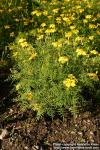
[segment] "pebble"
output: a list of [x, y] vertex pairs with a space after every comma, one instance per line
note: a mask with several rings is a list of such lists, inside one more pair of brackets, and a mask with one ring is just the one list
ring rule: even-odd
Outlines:
[[6, 137], [4, 136], [7, 136], [8, 132], [6, 129], [2, 129], [2, 131], [0, 135], [0, 140], [2, 140]]
[[91, 131], [90, 130], [90, 135], [94, 135], [95, 134]]
[[78, 132], [78, 134], [82, 136], [82, 132]]

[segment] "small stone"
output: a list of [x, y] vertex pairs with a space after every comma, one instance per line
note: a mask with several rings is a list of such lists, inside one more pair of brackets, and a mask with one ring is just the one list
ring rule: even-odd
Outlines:
[[88, 118], [87, 123], [91, 123], [91, 122]]
[[4, 136], [7, 136], [8, 132], [6, 129], [2, 129], [2, 131], [0, 135], [0, 140], [2, 140], [6, 137]]
[[82, 136], [82, 132], [78, 132], [78, 134]]
[[12, 113], [13, 111], [13, 109], [9, 109], [11, 110], [8, 112]]
[[79, 125], [75, 124], [75, 128], [76, 127]]
[[71, 134], [75, 134], [75, 132], [73, 131], [71, 131]]
[[91, 131], [90, 130], [90, 135], [94, 135], [95, 134]]
[[94, 141], [95, 140], [91, 139], [91, 143], [94, 143]]
[[39, 148], [39, 146], [38, 145], [34, 145], [32, 148], [34, 149], [32, 150], [38, 150]]
[[26, 150], [28, 150], [28, 147], [26, 146], [23, 148]]

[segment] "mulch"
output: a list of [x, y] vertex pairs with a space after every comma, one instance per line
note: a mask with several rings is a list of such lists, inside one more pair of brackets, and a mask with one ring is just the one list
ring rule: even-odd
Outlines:
[[72, 117], [68, 112], [66, 113], [64, 118], [57, 116], [56, 117], [52, 119], [52, 118], [46, 116], [42, 117], [38, 120], [36, 120], [35, 114], [32, 110], [28, 110], [24, 112], [21, 112], [18, 104], [17, 103], [13, 103], [13, 105], [7, 109], [6, 108], [6, 112], [0, 114], [0, 123], [1, 129], [6, 129], [8, 133], [5, 138], [1, 141], [1, 149], [4, 150], [39, 150], [37, 149], [44, 150], [52, 150], [52, 144], [55, 143], [96, 143], [100, 144], [100, 114], [99, 107], [97, 108], [99, 112], [92, 112], [88, 111], [82, 112], [75, 118]]

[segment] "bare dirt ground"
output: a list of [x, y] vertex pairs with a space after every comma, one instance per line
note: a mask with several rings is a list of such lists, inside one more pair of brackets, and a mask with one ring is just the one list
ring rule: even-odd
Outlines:
[[40, 149], [40, 147], [44, 150], [52, 150], [52, 144], [53, 142], [72, 143], [99, 143], [100, 145], [100, 114], [99, 112], [96, 114], [92, 112], [87, 111], [83, 113], [81, 113], [74, 119], [68, 114], [66, 114], [64, 119], [60, 118], [61, 117], [56, 117], [52, 120], [51, 118], [47, 118], [47, 116], [43, 117], [39, 120], [36, 120], [34, 112], [30, 111], [30, 110], [26, 112], [21, 113], [18, 104], [13, 104], [12, 106], [7, 109], [4, 113], [0, 115], [0, 121], [1, 129], [6, 129], [8, 133], [7, 134], [5, 138], [1, 141], [1, 146], [2, 150], [31, 150]]

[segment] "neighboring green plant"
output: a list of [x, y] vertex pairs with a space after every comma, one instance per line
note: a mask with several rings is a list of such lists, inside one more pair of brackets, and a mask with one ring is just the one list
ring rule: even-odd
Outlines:
[[28, 109], [30, 108], [37, 111], [37, 117], [39, 117], [45, 113], [53, 117], [56, 112], [63, 116], [66, 109], [72, 112], [73, 115], [76, 115], [78, 110], [77, 108], [80, 104], [80, 102], [86, 99], [83, 92], [86, 87], [89, 91], [84, 91], [88, 94], [90, 92], [91, 94], [94, 90], [96, 93], [96, 86], [100, 84], [99, 79], [100, 70], [100, 66], [99, 37], [100, 34], [99, 29], [99, 19], [100, 17], [98, 5], [100, 3], [96, 0], [95, 1], [91, 0], [89, 1], [83, 0], [84, 1], [78, 0], [66, 0], [60, 1], [54, 0], [48, 1], [44, 0], [37, 3], [35, 3], [39, 6], [33, 6], [32, 16], [32, 22], [34, 22], [33, 29], [28, 31], [27, 33], [20, 33], [13, 44], [10, 46], [12, 57], [14, 64], [11, 73], [12, 73], [11, 77], [15, 84], [15, 89], [18, 93], [17, 100], [21, 102], [22, 109]]
[[13, 0], [15, 1], [9, 0], [1, 0], [0, 3], [0, 58], [2, 57], [2, 53], [6, 53], [6, 58], [4, 58], [8, 61], [9, 58], [8, 58], [9, 53], [9, 49], [5, 50], [7, 46], [8, 46], [10, 42], [14, 41], [14, 40], [16, 37], [19, 31], [26, 31], [30, 29], [31, 29], [33, 23], [31, 19], [32, 18], [31, 16], [32, 6], [33, 4], [31, 0]]

